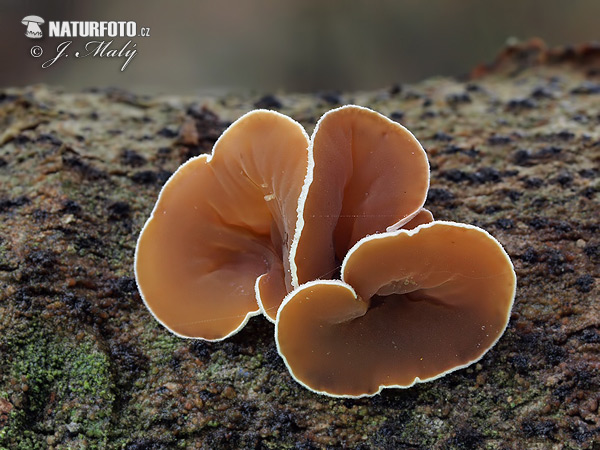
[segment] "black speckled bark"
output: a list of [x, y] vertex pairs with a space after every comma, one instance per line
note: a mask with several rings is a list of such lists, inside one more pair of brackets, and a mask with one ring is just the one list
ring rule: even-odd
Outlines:
[[337, 400], [312, 394], [293, 381], [275, 350], [272, 325], [262, 318], [253, 318], [245, 329], [228, 341], [212, 344], [175, 338], [153, 320], [142, 304], [133, 279], [132, 264], [136, 238], [166, 178], [187, 158], [208, 151], [226, 126], [256, 104], [277, 108], [310, 128], [333, 101], [321, 94], [215, 98], [141, 97], [116, 90], [73, 93], [38, 87], [0, 91], [0, 448], [128, 448], [132, 449], [193, 448], [347, 448], [417, 449], [486, 448], [491, 449], [600, 448], [600, 314], [599, 285], [600, 49], [591, 45], [548, 51], [539, 41], [506, 49], [493, 64], [477, 68], [468, 81], [437, 78], [375, 92], [335, 94], [335, 103], [357, 103], [377, 110], [409, 127], [428, 151], [433, 172], [427, 205], [437, 218], [476, 224], [496, 235], [513, 259], [518, 276], [518, 291], [510, 325], [499, 343], [475, 366], [407, 390], [389, 390], [371, 399]]

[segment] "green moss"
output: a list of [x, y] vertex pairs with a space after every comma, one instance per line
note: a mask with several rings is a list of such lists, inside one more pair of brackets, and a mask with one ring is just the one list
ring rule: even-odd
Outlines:
[[8, 248], [6, 242], [0, 239], [0, 264], [4, 263], [8, 258]]
[[172, 358], [175, 351], [186, 343], [184, 340], [168, 332], [164, 327], [153, 320], [147, 322], [143, 333], [142, 333], [144, 345], [148, 349], [148, 353], [152, 359], [156, 361], [159, 368], [164, 364], [167, 364]]
[[[9, 417], [8, 423], [0, 437], [0, 447], [17, 448], [45, 448], [47, 444], [46, 437], [51, 434], [60, 441], [67, 432], [67, 425], [76, 426], [85, 437], [89, 448], [103, 448], [106, 443], [114, 398], [108, 357], [96, 347], [91, 339], [85, 339], [79, 343], [56, 334], [54, 330], [34, 327], [28, 334], [16, 335], [3, 339], [3, 344], [9, 348], [11, 357], [6, 368], [6, 376], [3, 385], [6, 389], [1, 395], [12, 398], [16, 404]], [[61, 425], [56, 427], [44, 425], [50, 421]]]

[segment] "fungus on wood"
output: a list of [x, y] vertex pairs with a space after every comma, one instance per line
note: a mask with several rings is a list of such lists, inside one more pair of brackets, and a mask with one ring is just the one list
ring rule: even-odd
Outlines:
[[143, 228], [136, 247], [135, 272], [139, 289], [146, 305], [159, 322], [172, 332], [182, 337], [221, 340], [240, 330], [250, 317], [260, 313], [257, 296], [268, 304], [279, 304], [292, 285], [288, 254], [296, 225], [298, 200], [306, 174], [308, 137], [300, 124], [274, 111], [258, 110], [247, 114], [230, 126], [215, 144], [212, 155], [201, 155], [188, 161], [177, 170], [164, 186], [150, 217]]
[[278, 351], [295, 379], [313, 391], [334, 396], [357, 397], [376, 394], [386, 387], [404, 387], [436, 378], [477, 361], [498, 340], [506, 327], [516, 288], [515, 272], [505, 251], [493, 237], [478, 227], [451, 222], [434, 221], [431, 213], [423, 207], [429, 186], [429, 166], [426, 153], [413, 135], [402, 126], [369, 109], [351, 105], [331, 110], [320, 119], [310, 141], [301, 125], [276, 112], [260, 110], [247, 114], [233, 124], [215, 144], [212, 156], [202, 155], [183, 164], [165, 185], [139, 239], [135, 259], [136, 279], [145, 304], [159, 321], [178, 336], [220, 341], [238, 331], [251, 316], [261, 312], [274, 323]]
[[277, 347], [293, 377], [304, 386], [318, 393], [342, 397], [358, 397], [374, 395], [386, 387], [409, 387], [418, 382], [429, 381], [476, 362], [497, 342], [507, 326], [516, 288], [516, 276], [510, 259], [500, 244], [484, 230], [473, 226], [451, 222], [433, 221], [409, 230], [392, 231], [362, 238], [348, 253], [343, 263], [341, 280], [319, 280], [306, 283], [288, 295], [280, 308], [276, 323]]
[[358, 240], [370, 234], [397, 229], [413, 218], [424, 204], [429, 186], [429, 166], [426, 153], [415, 137], [403, 126], [370, 109], [349, 105], [329, 111], [319, 120], [312, 137], [309, 152], [309, 171], [304, 188], [296, 244], [292, 250], [292, 264], [297, 267], [298, 280], [293, 280], [294, 286], [320, 278], [331, 278], [347, 252]]

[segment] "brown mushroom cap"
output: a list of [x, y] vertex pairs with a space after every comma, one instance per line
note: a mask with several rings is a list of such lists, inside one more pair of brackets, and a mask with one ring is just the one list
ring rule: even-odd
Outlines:
[[266, 305], [278, 306], [292, 282], [288, 255], [296, 224], [298, 200], [306, 174], [308, 138], [303, 128], [288, 117], [272, 111], [259, 110], [247, 114], [231, 125], [215, 144], [212, 156], [202, 155], [183, 164], [163, 187], [151, 216], [142, 231], [136, 247], [135, 270], [138, 287], [146, 305], [159, 322], [179, 336], [216, 340], [222, 339], [238, 331], [251, 316], [260, 312], [256, 296]]
[[360, 239], [370, 234], [398, 228], [412, 218], [424, 204], [429, 184], [429, 167], [426, 153], [413, 135], [405, 128], [382, 115], [371, 110], [356, 106], [345, 106], [330, 111], [321, 118], [315, 129], [309, 150], [309, 172], [303, 191], [303, 201], [301, 205], [301, 216], [291, 254], [292, 264], [297, 266], [298, 280], [292, 280], [295, 288], [302, 283], [320, 278], [334, 278], [336, 269], [348, 250]]
[[417, 382], [432, 380], [477, 361], [494, 345], [506, 328], [515, 293], [516, 279], [511, 261], [499, 243], [485, 231], [477, 227], [449, 222], [433, 222], [409, 231], [403, 230], [370, 236], [357, 243], [347, 255], [342, 271], [343, 281], [318, 281], [305, 284], [288, 295], [279, 310], [276, 326], [276, 338], [279, 351], [295, 379], [313, 391], [334, 396], [358, 397], [376, 394], [384, 387], [408, 387]]

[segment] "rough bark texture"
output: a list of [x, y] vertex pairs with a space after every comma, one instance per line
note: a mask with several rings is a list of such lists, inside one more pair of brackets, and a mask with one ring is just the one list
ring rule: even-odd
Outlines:
[[[40, 86], [2, 91], [0, 101], [0, 447], [5, 448], [276, 448], [486, 448], [491, 449], [600, 448], [600, 306], [598, 280], [600, 273], [599, 203], [600, 131], [600, 48], [592, 45], [548, 51], [537, 41], [505, 50], [493, 65], [477, 68], [466, 82], [438, 77], [413, 85], [366, 93], [215, 98], [144, 98], [116, 90], [69, 93]], [[215, 344], [176, 338], [156, 323], [140, 301], [132, 273], [134, 243], [164, 181], [186, 158], [209, 150], [227, 124], [255, 106], [275, 108], [311, 128], [324, 111], [342, 103], [355, 103], [373, 108], [406, 125], [421, 140], [431, 158], [432, 180], [427, 205], [437, 218], [475, 224], [488, 230], [504, 245], [513, 260], [518, 276], [518, 290], [510, 325], [499, 343], [477, 364], [436, 381], [359, 400], [338, 400], [313, 394], [292, 381], [275, 349], [272, 324], [257, 316], [234, 338]]]

